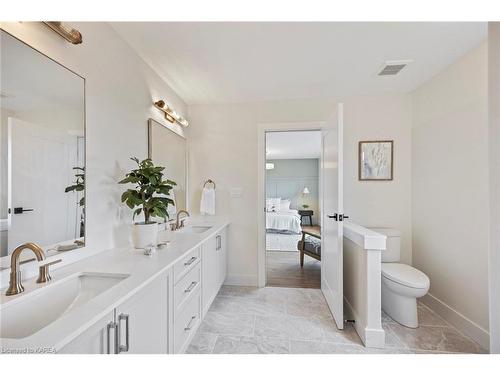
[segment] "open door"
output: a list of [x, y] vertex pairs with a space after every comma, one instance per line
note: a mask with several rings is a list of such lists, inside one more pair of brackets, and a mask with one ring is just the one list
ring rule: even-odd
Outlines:
[[344, 321], [343, 314], [343, 196], [343, 104], [338, 104], [337, 109], [326, 124], [323, 136], [323, 150], [321, 170], [322, 174], [322, 204], [323, 204], [321, 225], [322, 229], [321, 274], [321, 288], [338, 328], [342, 330]]

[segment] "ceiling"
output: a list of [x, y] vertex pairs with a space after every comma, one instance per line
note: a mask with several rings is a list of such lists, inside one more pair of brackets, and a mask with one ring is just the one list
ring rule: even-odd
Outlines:
[[[409, 92], [455, 61], [487, 37], [487, 24], [470, 22], [409, 23], [329, 22], [302, 23], [224, 22], [215, 23], [199, 22], [184, 23], [176, 22], [121, 22], [110, 24], [137, 52], [179, 95], [188, 105], [310, 98]], [[398, 75], [381, 77], [376, 75], [386, 60], [407, 60], [414, 61]]]
[[321, 131], [288, 131], [286, 132], [270, 132], [266, 133], [266, 159], [270, 160], [275, 159], [301, 159], [320, 158], [321, 146]]

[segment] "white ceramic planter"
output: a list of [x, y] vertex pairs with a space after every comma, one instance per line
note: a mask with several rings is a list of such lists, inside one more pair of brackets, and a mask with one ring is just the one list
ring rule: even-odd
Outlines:
[[142, 249], [148, 246], [156, 246], [158, 241], [158, 223], [136, 223], [132, 225], [132, 241], [134, 248]]

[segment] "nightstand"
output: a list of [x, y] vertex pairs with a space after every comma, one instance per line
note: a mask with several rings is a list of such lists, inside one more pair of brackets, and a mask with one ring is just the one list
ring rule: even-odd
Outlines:
[[312, 226], [312, 222], [313, 210], [299, 210], [298, 212], [301, 218], [301, 225], [303, 222], [303, 218], [308, 218], [309, 220], [309, 225]]

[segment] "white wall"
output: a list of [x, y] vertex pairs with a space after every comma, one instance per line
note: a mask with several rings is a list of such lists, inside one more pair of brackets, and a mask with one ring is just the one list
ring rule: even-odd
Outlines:
[[500, 105], [500, 23], [489, 23], [489, 116], [490, 164], [490, 186], [491, 228], [490, 232], [491, 236], [489, 265], [490, 285], [490, 351], [493, 353], [500, 353], [500, 194]]
[[[302, 204], [309, 205], [309, 210], [313, 210], [313, 214], [312, 221], [314, 225], [318, 225], [320, 217], [319, 202], [319, 159], [278, 159], [276, 160], [270, 159], [265, 162], [274, 163], [274, 169], [270, 170], [266, 170], [266, 196], [270, 198], [273, 197], [280, 197], [283, 199], [291, 199], [291, 209], [303, 210]], [[310, 194], [304, 196], [302, 192], [305, 186], [309, 189]], [[304, 219], [306, 224], [309, 224], [308, 219]]]
[[429, 276], [431, 283], [430, 294], [426, 300], [450, 321], [484, 345], [487, 340], [488, 320], [488, 240], [489, 236], [488, 161], [487, 86], [487, 45], [484, 43], [413, 92], [413, 108], [414, 126], [412, 134], [412, 156], [413, 168], [412, 191], [413, 243], [413, 265]]
[[147, 120], [151, 117], [164, 121], [158, 110], [153, 107], [152, 100], [161, 98], [169, 101], [177, 111], [184, 114], [186, 105], [159, 76], [151, 70], [123, 40], [105, 23], [70, 23], [74, 27], [79, 29], [83, 36], [83, 45], [71, 45], [41, 23], [15, 23], [2, 23], [2, 28], [84, 77], [86, 81], [86, 130], [87, 152], [87, 246], [94, 248], [108, 248], [128, 241], [129, 225], [132, 216], [127, 208], [121, 209], [120, 196], [124, 188], [116, 183], [126, 170], [134, 165], [128, 158], [135, 156], [142, 158], [147, 157]]
[[[217, 105], [203, 105], [189, 106], [190, 184], [192, 190], [191, 205], [194, 212], [199, 211], [200, 190], [205, 180], [210, 177], [217, 182], [217, 213], [231, 215], [232, 227], [228, 239], [229, 247], [228, 280], [232, 283], [257, 284], [257, 128], [259, 123], [300, 122], [324, 121], [328, 118], [334, 107], [336, 100], [305, 100]], [[389, 95], [385, 96], [346, 98], [341, 100], [345, 103], [345, 210], [355, 222], [368, 226], [388, 226], [400, 228], [403, 233], [403, 262], [411, 263], [410, 191], [411, 165], [411, 101], [409, 95]], [[357, 180], [358, 141], [370, 139], [395, 139], [395, 180], [391, 182], [361, 182]], [[229, 192], [231, 187], [243, 187], [243, 195], [239, 198], [231, 198]]]

